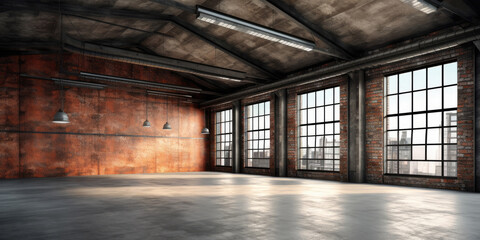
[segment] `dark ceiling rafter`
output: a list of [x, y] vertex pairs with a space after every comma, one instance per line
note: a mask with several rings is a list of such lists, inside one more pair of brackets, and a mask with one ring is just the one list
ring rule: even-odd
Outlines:
[[187, 12], [194, 13], [196, 12], [196, 7], [191, 7], [173, 0], [149, 0], [151, 1], [162, 5], [179, 9]]
[[457, 0], [452, 3], [452, 1], [440, 0], [424, 0], [427, 2], [437, 7], [442, 8], [448, 11], [466, 21], [475, 24], [480, 24], [480, 17], [479, 15], [473, 7], [472, 9], [472, 3], [469, 1], [461, 0]]
[[316, 52], [347, 60], [351, 60], [355, 54], [348, 50], [341, 42], [326, 31], [313, 24], [296, 11], [294, 7], [288, 5], [280, 0], [260, 0], [265, 3], [272, 8], [278, 11], [283, 15], [308, 31], [318, 38], [323, 42], [327, 44], [331, 49], [326, 49], [327, 51], [320, 49], [316, 49]]
[[211, 45], [216, 47], [223, 52], [230, 53], [230, 55], [241, 61], [249, 66], [254, 68], [259, 71], [274, 79], [278, 79], [281, 77], [279, 74], [275, 73], [271, 70], [268, 70], [261, 66], [263, 64], [254, 59], [250, 58], [244, 54], [234, 49], [224, 42], [206, 34], [200, 29], [192, 25], [187, 23], [179, 18], [173, 17], [172, 20], [176, 25], [193, 34], [200, 38], [204, 41]]
[[[227, 44], [212, 37], [207, 35], [202, 31], [191, 24], [185, 22], [174, 16], [159, 14], [154, 12], [136, 11], [121, 9], [116, 9], [100, 7], [90, 7], [61, 3], [60, 6], [62, 13], [67, 14], [87, 15], [101, 17], [109, 16], [114, 17], [123, 17], [139, 19], [158, 20], [171, 22], [203, 40], [207, 43], [219, 49], [238, 60], [251, 67], [261, 72], [270, 78], [279, 79], [281, 76], [275, 73], [270, 70], [264, 69], [258, 61], [237, 51]], [[2, 0], [0, 3], [0, 7], [7, 7], [13, 10], [47, 11], [46, 12], [58, 13], [58, 5], [54, 5], [45, 3], [28, 0]], [[256, 83], [263, 83], [253, 80], [249, 80], [249, 82]]]

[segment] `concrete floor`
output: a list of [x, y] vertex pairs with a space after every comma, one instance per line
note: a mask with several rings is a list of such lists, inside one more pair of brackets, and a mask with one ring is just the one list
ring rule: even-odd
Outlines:
[[480, 194], [449, 191], [380, 185], [350, 184], [326, 181], [203, 172], [196, 173], [121, 175], [9, 180], [0, 180], [0, 239], [240, 239], [459, 239], [480, 239]]

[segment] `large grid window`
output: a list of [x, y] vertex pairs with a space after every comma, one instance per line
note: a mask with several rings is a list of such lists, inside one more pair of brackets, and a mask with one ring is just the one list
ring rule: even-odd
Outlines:
[[225, 111], [216, 112], [216, 132], [215, 130], [216, 138], [216, 166], [232, 166], [232, 109], [224, 110]]
[[390, 174], [399, 174], [456, 177], [457, 171], [457, 62], [430, 67], [385, 77], [385, 154], [386, 166], [385, 173]]
[[270, 101], [249, 105], [245, 107], [246, 117], [246, 148], [247, 160], [245, 163], [245, 167], [269, 168], [270, 162]]
[[298, 168], [304, 170], [335, 171], [339, 171], [340, 163], [340, 87], [335, 87], [299, 95], [299, 163]]

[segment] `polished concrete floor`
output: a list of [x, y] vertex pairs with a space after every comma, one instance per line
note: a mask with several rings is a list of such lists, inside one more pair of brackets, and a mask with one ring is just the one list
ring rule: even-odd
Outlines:
[[480, 239], [480, 194], [449, 191], [378, 185], [340, 183], [336, 182], [290, 178], [280, 178], [220, 173], [190, 173], [121, 175], [9, 180], [0, 180], [0, 239], [222, 239], [437, 239]]

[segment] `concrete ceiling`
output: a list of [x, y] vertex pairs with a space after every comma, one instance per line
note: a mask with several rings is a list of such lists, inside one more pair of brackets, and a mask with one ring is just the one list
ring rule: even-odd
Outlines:
[[[371, 50], [411, 38], [462, 25], [478, 24], [478, 17], [472, 0], [455, 1], [451, 0], [428, 0], [441, 7], [433, 14], [426, 14], [398, 0], [279, 0], [97, 0], [65, 0], [59, 1], [1, 0], [0, 5], [0, 50], [25, 51], [43, 50], [60, 45], [59, 8], [63, 14], [61, 31], [72, 38], [82, 41], [207, 65], [244, 72], [248, 78], [260, 82], [269, 82], [304, 69], [331, 62], [346, 61], [318, 52], [307, 52], [197, 20], [195, 10], [197, 5], [205, 7], [315, 42], [318, 48], [339, 49], [354, 58], [359, 57]], [[249, 86], [253, 83], [227, 81], [203, 76], [208, 82], [221, 81], [220, 86], [226, 91]], [[189, 74], [183, 76], [194, 77]]]

